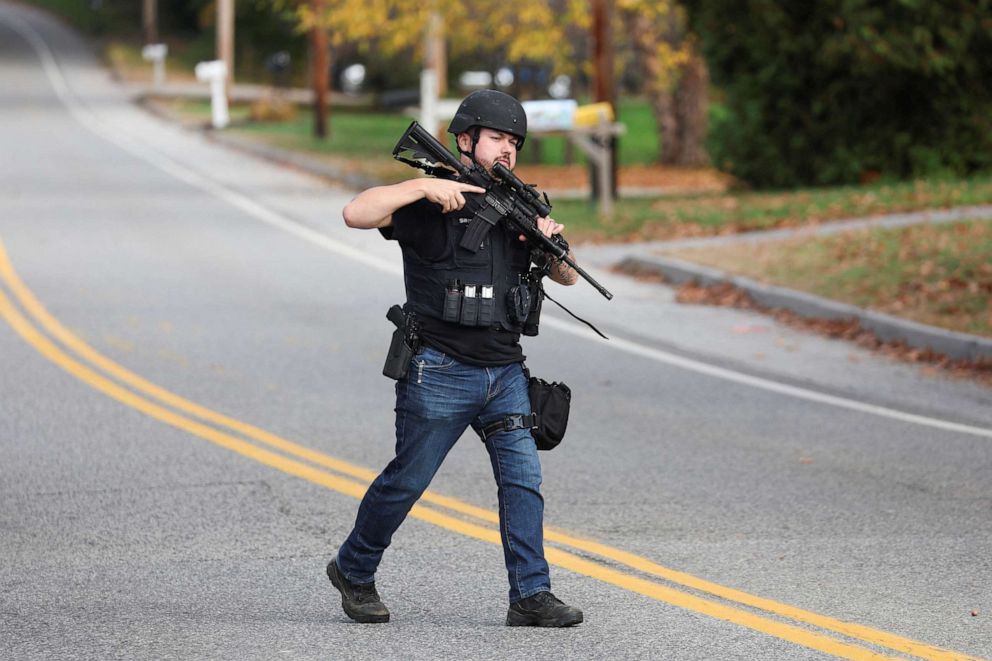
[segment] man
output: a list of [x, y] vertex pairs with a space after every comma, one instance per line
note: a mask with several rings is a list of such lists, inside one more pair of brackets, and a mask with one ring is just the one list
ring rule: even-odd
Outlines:
[[[403, 255], [407, 301], [405, 310], [416, 315], [423, 348], [413, 357], [407, 376], [396, 383], [396, 456], [369, 487], [359, 508], [355, 527], [326, 569], [332, 584], [341, 592], [344, 612], [358, 622], [388, 622], [390, 613], [380, 599], [374, 584], [374, 573], [394, 533], [428, 485], [451, 447], [470, 425], [478, 432], [492, 423], [531, 413], [519, 339], [527, 313], [512, 305], [515, 287], [526, 281], [532, 253], [523, 238], [500, 221], [487, 232], [476, 251], [459, 245], [473, 218], [462, 211], [468, 194], [486, 192], [482, 189], [462, 182], [433, 178], [418, 178], [391, 185], [371, 188], [356, 196], [343, 210], [348, 227], [379, 230], [385, 238], [398, 241]], [[540, 492], [541, 470], [534, 439], [528, 427], [483, 433], [498, 488], [501, 536], [510, 586], [507, 626], [569, 626], [582, 622], [581, 610], [563, 604], [550, 591], [549, 573], [543, 547], [543, 499]], [[487, 90], [471, 93], [460, 106], [447, 131], [454, 134], [462, 160], [470, 165], [472, 157], [489, 172], [498, 161], [511, 170], [526, 136], [526, 114], [515, 98], [498, 91]], [[546, 265], [553, 280], [566, 285], [575, 284], [578, 274], [566, 264], [554, 260]], [[538, 218], [538, 227], [547, 237], [562, 231], [563, 226], [549, 218]]]

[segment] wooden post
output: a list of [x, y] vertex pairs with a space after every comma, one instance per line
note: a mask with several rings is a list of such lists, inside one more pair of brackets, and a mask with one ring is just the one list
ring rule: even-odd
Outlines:
[[142, 24], [143, 28], [144, 44], [154, 44], [158, 43], [157, 17], [157, 0], [143, 0], [142, 5]]
[[[618, 114], [618, 109], [614, 76], [614, 56], [611, 27], [613, 8], [613, 0], [592, 0], [592, 21], [594, 68], [594, 102], [608, 102], [612, 105], [615, 114]], [[594, 191], [594, 195], [617, 197], [616, 137], [609, 137], [606, 146], [610, 148], [611, 169], [610, 187], [606, 190]]]
[[616, 136], [625, 132], [625, 126], [612, 122], [604, 110], [599, 110], [596, 125], [589, 127], [583, 126], [574, 128], [566, 134], [570, 142], [579, 147], [589, 158], [592, 184], [607, 193], [598, 195], [600, 216], [603, 221], [608, 221], [612, 213], [614, 197], [608, 193], [610, 184], [614, 171], [610, 143]]
[[600, 218], [607, 221], [611, 216], [613, 208], [612, 204], [615, 194], [613, 187], [615, 183], [615, 146], [616, 137], [610, 134], [609, 119], [601, 112], [596, 128], [597, 142], [603, 146], [600, 159], [596, 164], [598, 182], [600, 193]]
[[312, 86], [314, 94], [314, 135], [322, 140], [329, 134], [328, 126], [329, 107], [328, 100], [329, 55], [327, 34], [322, 25], [322, 18], [324, 10], [324, 0], [311, 0], [314, 15], [317, 17], [316, 24], [310, 31]]
[[234, 80], [234, 0], [218, 0], [217, 28], [216, 35], [217, 59], [225, 62], [227, 74], [225, 82], [225, 93], [230, 101], [230, 90]]
[[444, 29], [444, 18], [435, 8], [431, 13], [429, 18], [427, 40], [427, 66], [435, 71], [437, 82], [437, 93], [439, 98], [443, 98], [447, 92], [447, 72], [446, 51]]
[[424, 49], [425, 57], [424, 68], [421, 75], [421, 115], [429, 124], [420, 123], [443, 143], [446, 141], [444, 128], [437, 118], [437, 102], [447, 93], [447, 76], [446, 53], [444, 37], [444, 20], [437, 8], [438, 0], [431, 0], [430, 11], [424, 37]]

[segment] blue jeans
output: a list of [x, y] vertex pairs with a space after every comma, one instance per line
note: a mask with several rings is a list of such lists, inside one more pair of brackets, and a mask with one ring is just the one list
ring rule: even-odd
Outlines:
[[[355, 527], [337, 553], [339, 571], [352, 583], [371, 583], [382, 556], [393, 535], [430, 482], [450, 449], [468, 427], [478, 428], [510, 414], [531, 412], [526, 381], [520, 363], [491, 368], [465, 365], [431, 348], [425, 348], [413, 359], [408, 376], [396, 384], [396, 456], [370, 486], [359, 507]], [[543, 548], [543, 499], [540, 492], [541, 469], [534, 439], [527, 428], [493, 434], [486, 442], [498, 491], [500, 530], [510, 588], [510, 603], [551, 588]]]

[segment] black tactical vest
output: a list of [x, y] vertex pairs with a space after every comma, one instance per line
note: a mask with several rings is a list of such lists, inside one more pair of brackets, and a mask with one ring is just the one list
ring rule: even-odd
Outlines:
[[522, 332], [527, 314], [518, 311], [522, 289], [526, 289], [530, 254], [527, 245], [501, 221], [489, 231], [476, 251], [467, 250], [459, 245], [472, 219], [460, 217], [463, 211], [443, 215], [445, 242], [444, 250], [435, 261], [426, 261], [410, 248], [403, 246], [404, 275], [408, 309], [419, 314], [470, 327], [492, 327], [518, 333]]

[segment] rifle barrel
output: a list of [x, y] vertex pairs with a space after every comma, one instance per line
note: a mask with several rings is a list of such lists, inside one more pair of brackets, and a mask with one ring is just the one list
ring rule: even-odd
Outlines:
[[546, 248], [546, 251], [575, 270], [579, 275], [591, 285], [603, 296], [609, 301], [614, 295], [568, 256], [568, 250], [559, 245], [551, 238], [545, 235], [537, 228], [536, 223], [524, 222], [519, 216], [524, 215], [518, 208], [515, 213], [510, 214], [510, 218], [520, 231], [531, 240], [535, 240]]
[[603, 296], [608, 300], [613, 299], [613, 294], [597, 281], [582, 268], [573, 261], [569, 257], [565, 256], [561, 260], [572, 268], [584, 279], [591, 285]]

